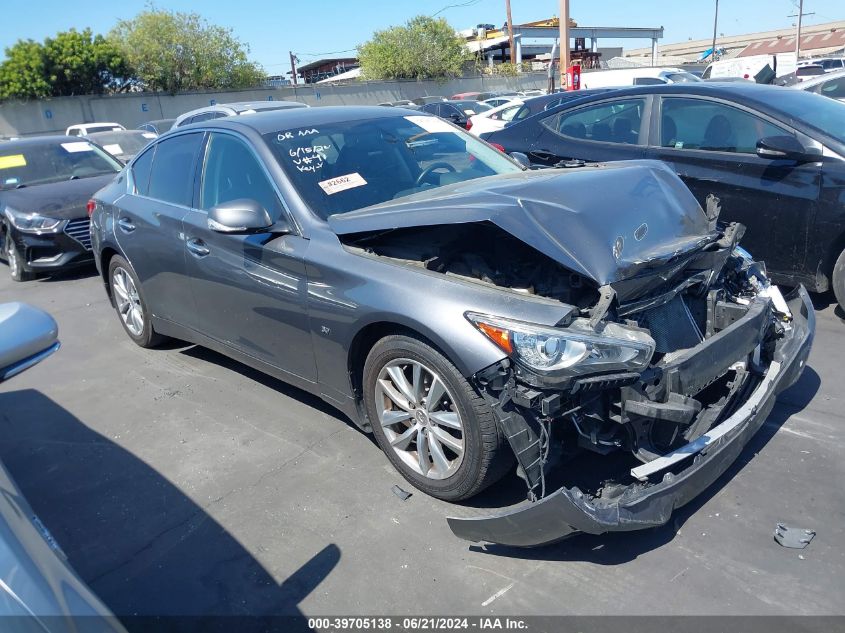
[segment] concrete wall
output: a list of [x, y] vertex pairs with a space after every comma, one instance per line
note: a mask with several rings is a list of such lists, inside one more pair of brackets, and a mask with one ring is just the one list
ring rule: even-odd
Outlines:
[[0, 137], [61, 133], [71, 124], [98, 121], [118, 122], [130, 129], [153, 119], [174, 118], [183, 112], [214, 103], [260, 100], [296, 100], [313, 106], [330, 105], [372, 105], [382, 102], [432, 95], [450, 96], [459, 92], [545, 88], [547, 84], [546, 73], [526, 73], [516, 77], [467, 77], [444, 82], [426, 81], [400, 81], [358, 82], [334, 85], [324, 84], [224, 92], [181, 93], [176, 95], [145, 93], [100, 96], [92, 95], [0, 103]]

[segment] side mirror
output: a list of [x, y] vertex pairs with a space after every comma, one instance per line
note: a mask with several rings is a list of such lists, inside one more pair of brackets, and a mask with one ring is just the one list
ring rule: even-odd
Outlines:
[[253, 199], [242, 198], [222, 203], [211, 208], [208, 213], [208, 228], [216, 232], [237, 234], [254, 233], [268, 230], [273, 224], [271, 217], [264, 207]]
[[525, 153], [514, 151], [509, 154], [511, 158], [523, 166], [527, 168], [531, 167], [530, 159]]
[[790, 160], [798, 162], [813, 162], [821, 160], [821, 153], [809, 150], [802, 145], [795, 137], [787, 135], [780, 135], [761, 138], [756, 145], [756, 152], [759, 157], [772, 160]]
[[0, 382], [4, 381], [36, 364], [54, 352], [59, 348], [57, 323], [49, 314], [37, 308], [18, 302], [0, 304]]

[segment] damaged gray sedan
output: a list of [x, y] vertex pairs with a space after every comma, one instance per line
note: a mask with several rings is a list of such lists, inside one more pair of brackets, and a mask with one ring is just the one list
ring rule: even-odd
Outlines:
[[[641, 161], [532, 172], [441, 119], [402, 109], [326, 107], [255, 114], [187, 126], [157, 139], [93, 200], [92, 237], [98, 266], [122, 326], [137, 344], [152, 348], [168, 336], [206, 346], [320, 396], [374, 435], [390, 461], [412, 485], [433, 496], [454, 502], [474, 496], [513, 469], [526, 483], [527, 501], [492, 516], [448, 519], [453, 532], [462, 538], [521, 546], [547, 544], [578, 531], [594, 533], [659, 526], [724, 472], [768, 415], [778, 393], [796, 381], [807, 359], [814, 331], [813, 308], [803, 287], [785, 297], [768, 280], [764, 266], [739, 247], [743, 226], [718, 224], [718, 209], [703, 210], [675, 174], [658, 162]], [[595, 466], [595, 480], [585, 482], [583, 460]]]

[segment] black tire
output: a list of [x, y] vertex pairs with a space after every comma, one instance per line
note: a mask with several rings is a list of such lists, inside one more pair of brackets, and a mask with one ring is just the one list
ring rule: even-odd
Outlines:
[[[471, 497], [499, 480], [513, 463], [514, 459], [506, 440], [499, 431], [491, 408], [460, 373], [450, 361], [422, 339], [403, 335], [390, 335], [378, 341], [369, 352], [363, 371], [363, 399], [376, 440], [393, 465], [409, 483], [429, 495], [448, 501], [457, 501]], [[443, 479], [433, 479], [415, 471], [405, 463], [390, 443], [380, 422], [379, 408], [384, 411], [384, 406], [376, 404], [376, 390], [380, 372], [392, 361], [410, 360], [434, 371], [446, 387], [445, 401], [453, 412], [457, 412], [462, 423], [463, 452], [462, 458], [453, 473]], [[413, 418], [403, 424], [415, 423]], [[428, 419], [427, 424], [438, 426]]]
[[24, 270], [23, 265], [23, 260], [7, 228], [5, 236], [3, 251], [3, 255], [9, 267], [10, 276], [13, 281], [20, 282], [30, 281], [36, 279], [36, 274], [32, 272]]
[[[128, 336], [139, 346], [145, 348], [157, 347], [168, 338], [157, 333], [153, 328], [149, 311], [142, 290], [140, 281], [129, 263], [119, 255], [115, 255], [110, 260], [108, 270], [108, 281], [113, 304], [116, 310], [120, 322]], [[140, 308], [142, 326], [140, 332], [133, 332], [124, 320], [120, 308], [119, 293], [115, 288], [115, 274], [118, 270], [126, 273], [131, 279], [137, 294]]]
[[842, 251], [834, 265], [832, 275], [832, 286], [835, 297], [842, 310], [845, 310], [845, 250]]

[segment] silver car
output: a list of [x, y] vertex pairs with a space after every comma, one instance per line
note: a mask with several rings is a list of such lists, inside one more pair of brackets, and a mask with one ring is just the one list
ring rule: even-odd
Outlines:
[[[517, 545], [542, 545], [573, 533], [639, 529], [667, 523], [673, 509], [687, 503], [725, 471], [766, 418], [778, 393], [797, 380], [809, 352], [814, 329], [813, 308], [803, 287], [785, 297], [769, 282], [764, 267], [738, 246], [744, 227], [717, 224], [717, 209], [703, 210], [676, 174], [661, 163], [646, 161], [532, 170], [444, 120], [415, 111], [374, 106], [295, 109], [202, 122], [159, 138], [93, 199], [92, 242], [107, 293], [128, 336], [142, 347], [154, 347], [168, 336], [206, 346], [320, 396], [374, 436], [395, 468], [416, 488], [449, 502], [470, 498], [513, 470], [526, 482], [526, 505], [491, 516], [449, 520], [459, 537]], [[576, 454], [591, 461], [601, 473], [592, 484], [574, 483]], [[565, 482], [557, 491], [548, 484], [553, 473]]]

